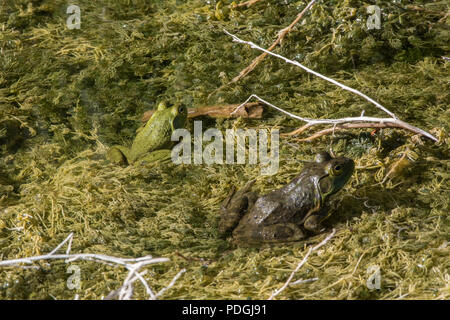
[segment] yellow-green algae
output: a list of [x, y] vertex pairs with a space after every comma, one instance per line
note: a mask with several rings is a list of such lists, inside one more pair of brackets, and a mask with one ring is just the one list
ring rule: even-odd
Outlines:
[[[241, 186], [256, 177], [255, 189], [262, 193], [283, 185], [302, 169], [302, 160], [310, 160], [315, 152], [330, 148], [355, 160], [359, 168], [346, 188], [338, 195], [336, 208], [326, 227], [337, 227], [337, 234], [300, 269], [294, 279], [319, 278], [314, 282], [288, 287], [277, 299], [446, 299], [450, 298], [449, 251], [449, 108], [449, 63], [440, 57], [449, 54], [449, 9], [446, 1], [318, 1], [275, 52], [297, 60], [376, 99], [407, 122], [433, 132], [441, 140], [438, 144], [398, 130], [384, 130], [372, 136], [369, 130], [355, 130], [322, 138], [311, 143], [299, 143], [287, 138], [281, 138], [279, 174], [260, 177], [260, 167], [246, 165], [196, 165], [114, 166], [104, 159], [108, 146], [132, 141], [142, 113], [161, 99], [186, 103], [192, 107], [220, 103], [240, 103], [253, 92], [287, 110], [306, 117], [327, 118], [380, 112], [363, 100], [279, 60], [267, 58], [245, 78], [208, 98], [211, 92], [237, 75], [259, 52], [234, 42], [222, 32], [222, 28], [268, 48], [279, 31], [289, 24], [307, 2], [264, 0], [248, 8], [225, 11], [215, 15], [215, 1], [75, 1], [81, 7], [81, 29], [67, 29], [67, 1], [6, 0], [0, 9], [0, 120], [19, 121], [23, 137], [12, 145], [2, 144], [0, 163], [0, 259], [4, 260], [48, 253], [71, 232], [75, 232], [72, 253], [90, 252], [127, 257], [149, 255], [169, 257], [171, 262], [148, 267], [147, 280], [154, 289], [165, 287], [181, 268], [188, 269], [162, 299], [265, 299], [282, 285], [312, 244], [322, 240], [324, 235], [293, 244], [244, 248], [237, 248], [217, 235], [218, 208], [232, 186]], [[38, 262], [39, 269], [3, 268], [0, 273], [0, 299], [72, 299], [77, 293], [81, 299], [98, 299], [119, 287], [127, 274], [124, 269], [88, 262], [75, 262], [81, 269], [81, 290], [67, 289], [67, 265], [62, 261]], [[203, 128], [280, 128], [285, 132], [302, 124], [268, 109], [263, 120], [207, 120]], [[382, 10], [382, 29], [367, 31], [367, 5], [376, 3]], [[381, 289], [367, 289], [368, 267], [378, 265], [381, 271]], [[399, 170], [391, 170], [406, 151], [414, 155]], [[144, 289], [137, 284], [135, 298], [145, 298]], [[384, 184], [379, 183], [391, 171]], [[3, 129], [0, 138], [7, 136]]]

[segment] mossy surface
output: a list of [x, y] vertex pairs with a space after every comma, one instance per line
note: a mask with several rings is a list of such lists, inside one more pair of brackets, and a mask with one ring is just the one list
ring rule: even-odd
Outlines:
[[[261, 52], [236, 43], [223, 33], [224, 28], [244, 39], [269, 48], [280, 30], [289, 25], [307, 2], [264, 0], [248, 8], [217, 11], [215, 1], [132, 1], [76, 1], [81, 10], [81, 28], [71, 30], [66, 27], [67, 0], [6, 0], [0, 9], [0, 124], [18, 122], [21, 128], [0, 126], [0, 260], [48, 253], [73, 231], [72, 253], [100, 253], [122, 257], [159, 256], [171, 258], [168, 263], [149, 266], [146, 278], [154, 289], [165, 287], [182, 267], [187, 270], [162, 299], [264, 299], [281, 286], [308, 251], [309, 246], [322, 240], [325, 234], [297, 243], [255, 247], [235, 247], [216, 233], [220, 204], [232, 186], [242, 187], [248, 180], [256, 179], [255, 190], [263, 194], [288, 182], [317, 151], [330, 150], [354, 159], [358, 167], [349, 184], [337, 195], [333, 216], [326, 222], [327, 232], [336, 227], [338, 233], [300, 269], [293, 280], [314, 278], [318, 280], [288, 287], [277, 299], [450, 299], [449, 246], [450, 238], [449, 203], [449, 62], [440, 57], [449, 55], [449, 9], [447, 1], [318, 1], [275, 51], [372, 97], [407, 122], [433, 133], [439, 138], [438, 144], [399, 130], [383, 130], [373, 135], [367, 130], [344, 131], [305, 144], [289, 138], [280, 138], [280, 168], [275, 176], [261, 176], [259, 165], [175, 165], [171, 163], [141, 166], [115, 166], [104, 158], [109, 145], [131, 143], [142, 113], [163, 99], [194, 107], [224, 103], [242, 103], [252, 92], [280, 107], [304, 117], [329, 118], [367, 114], [381, 116], [381, 112], [363, 99], [270, 56], [245, 78], [208, 97], [210, 93], [233, 78]], [[81, 271], [81, 290], [67, 289], [67, 266], [62, 260], [38, 263], [39, 269], [3, 268], [0, 273], [0, 299], [72, 299], [77, 293], [81, 299], [98, 299], [119, 287], [126, 276], [125, 269], [88, 262], [76, 262]], [[284, 133], [303, 124], [269, 109], [261, 120], [204, 120], [202, 128], [278, 128]], [[376, 3], [382, 10], [381, 29], [367, 30], [367, 5]], [[366, 284], [371, 266], [380, 266], [382, 288], [370, 291]], [[143, 287], [136, 285], [135, 299], [146, 297]]]

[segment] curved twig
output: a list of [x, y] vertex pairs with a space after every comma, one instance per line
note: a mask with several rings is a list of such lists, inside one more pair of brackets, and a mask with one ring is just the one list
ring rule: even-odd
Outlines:
[[[326, 129], [319, 132], [317, 136], [312, 136], [311, 140], [321, 135], [328, 134], [339, 129], [341, 130], [347, 128], [399, 128], [407, 130], [426, 137], [434, 141], [438, 142], [439, 140], [429, 133], [421, 129], [411, 125], [397, 118], [385, 118], [371, 117], [363, 116], [364, 112], [358, 117], [349, 117], [337, 119], [318, 119], [304, 118], [284, 110], [253, 94], [233, 112], [236, 112], [250, 100], [250, 99], [255, 98], [269, 106], [293, 118], [306, 122], [307, 124], [300, 128], [292, 132], [284, 135], [293, 135], [298, 134], [315, 125], [322, 124], [334, 124], [333, 128]], [[309, 141], [309, 137], [304, 140], [299, 141]], [[352, 124], [349, 122], [355, 122]]]
[[[333, 229], [331, 233], [321, 242], [315, 246], [309, 249], [307, 253], [303, 259], [297, 266], [296, 268], [291, 274], [283, 286], [277, 290], [273, 292], [269, 299], [267, 300], [271, 300], [285, 289], [286, 289], [291, 282], [295, 274], [307, 261], [310, 255], [313, 251], [315, 251], [324, 245], [333, 237], [337, 230]], [[311, 281], [310, 278], [309, 281]]]
[[345, 90], [352, 92], [362, 97], [373, 104], [380, 109], [395, 119], [397, 118], [394, 113], [393, 113], [377, 102], [371, 98], [357, 90], [347, 86], [333, 79], [327, 77], [305, 66], [294, 60], [288, 59], [278, 54], [276, 54], [253, 43], [253, 42], [241, 40], [241, 39], [224, 29], [224, 32], [232, 37], [233, 41], [249, 45], [253, 48], [263, 51], [271, 55], [283, 60], [288, 63], [295, 65], [312, 74], [334, 84], [340, 87]]
[[[129, 272], [121, 288], [113, 292], [107, 297], [117, 296], [121, 299], [131, 299], [133, 292], [133, 284], [136, 280], [140, 280], [151, 300], [152, 299], [156, 299], [168, 289], [173, 286], [174, 282], [187, 270], [182, 269], [173, 279], [168, 286], [159, 291], [156, 295], [143, 277], [146, 271], [139, 273], [139, 269], [146, 265], [170, 261], [168, 258], [153, 258], [152, 256], [148, 256], [137, 258], [121, 258], [109, 256], [101, 254], [85, 253], [87, 254], [70, 254], [71, 245], [73, 237], [73, 233], [70, 233], [66, 239], [64, 240], [48, 254], [24, 258], [0, 261], [0, 267], [11, 266], [15, 266], [23, 263], [30, 264], [36, 261], [56, 259], [63, 259], [66, 263], [81, 260], [93, 261], [102, 263], [120, 265], [126, 268]], [[65, 254], [56, 254], [56, 252], [62, 248], [68, 241], [68, 247]]]
[[[273, 50], [276, 46], [282, 42], [284, 38], [300, 20], [303, 16], [309, 9], [313, 5], [316, 0], [311, 0], [307, 5], [297, 16], [293, 22], [287, 27], [279, 31], [277, 38], [273, 44], [267, 49], [269, 51]], [[209, 97], [218, 91], [229, 85], [238, 81], [244, 77], [254, 69], [268, 54], [266, 51], [253, 60], [250, 64], [228, 83], [223, 85], [212, 92], [208, 97]], [[243, 5], [246, 3], [242, 4]]]
[[386, 118], [370, 117], [364, 116], [364, 110], [360, 117], [349, 117], [337, 119], [316, 119], [304, 118], [277, 107], [254, 94], [253, 94], [242, 104], [238, 107], [231, 114], [237, 113], [251, 98], [255, 97], [260, 101], [277, 110], [286, 114], [292, 118], [307, 122], [307, 125], [297, 130], [301, 132], [314, 125], [319, 124], [334, 124], [335, 128], [340, 124], [355, 122], [359, 123], [364, 122], [374, 122], [383, 124], [392, 127], [401, 128], [424, 136], [436, 142], [440, 141], [429, 133], [421, 129], [411, 125], [397, 118], [395, 114], [368, 96], [355, 89], [347, 86], [333, 79], [327, 77], [315, 71], [310, 69], [296, 61], [288, 59], [278, 54], [273, 53], [249, 41], [245, 41], [230, 33], [226, 30], [223, 31], [232, 37], [233, 41], [249, 45], [253, 48], [257, 49], [283, 60], [288, 63], [295, 65], [310, 73], [319, 77], [340, 87], [345, 90], [352, 92], [362, 97], [374, 105], [379, 109], [388, 114], [392, 118]]
[[[383, 128], [398, 128], [407, 130], [419, 134], [423, 134], [420, 132], [418, 132], [416, 127], [409, 128], [410, 125], [402, 121], [398, 120], [395, 122], [391, 122], [369, 123], [345, 123], [321, 130], [306, 138], [294, 139], [299, 142], [308, 142], [325, 135], [332, 134], [339, 131], [343, 131], [347, 129], [362, 128], [372, 128], [376, 129]], [[281, 135], [287, 136], [291, 136], [296, 135], [304, 131], [308, 128], [314, 124], [308, 124], [300, 128], [291, 132], [283, 134]]]

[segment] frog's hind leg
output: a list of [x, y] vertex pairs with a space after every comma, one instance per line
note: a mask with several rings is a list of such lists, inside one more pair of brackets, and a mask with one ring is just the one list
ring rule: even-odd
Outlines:
[[244, 214], [252, 207], [258, 196], [255, 192], [251, 192], [249, 191], [253, 184], [254, 184], [255, 180], [251, 180], [243, 188], [237, 191], [235, 187], [233, 187], [226, 199], [223, 202], [221, 206], [221, 218], [219, 222], [218, 230], [221, 235], [225, 235], [235, 228]]

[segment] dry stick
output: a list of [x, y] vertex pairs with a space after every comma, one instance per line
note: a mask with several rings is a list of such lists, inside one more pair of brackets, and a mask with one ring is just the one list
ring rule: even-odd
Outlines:
[[155, 299], [164, 293], [167, 289], [171, 288], [181, 275], [185, 272], [186, 272], [186, 269], [181, 269], [175, 276], [169, 284], [168, 286], [160, 290], [156, 295], [154, 299]]
[[290, 136], [297, 135], [303, 132], [309, 128], [310, 127], [314, 125], [315, 124], [308, 123], [307, 124], [295, 130], [288, 133], [284, 133], [280, 135], [283, 136]]
[[[122, 286], [118, 291], [117, 289], [118, 295], [118, 299], [121, 300], [130, 300], [133, 294], [134, 288], [133, 289], [133, 284], [136, 280], [141, 279], [142, 279], [142, 276], [146, 274], [147, 270], [142, 271], [144, 272], [139, 273], [135, 273], [135, 271], [139, 268], [133, 268], [129, 273], [124, 281], [123, 285]], [[153, 292], [148, 286], [149, 285], [145, 285], [146, 290], [148, 295], [152, 298], [155, 297], [155, 296]]]
[[[221, 105], [198, 107], [200, 108], [188, 108], [188, 118], [192, 118], [204, 116], [207, 116], [215, 118], [229, 118], [233, 117], [254, 118], [262, 118], [263, 110], [263, 104], [257, 102], [252, 103], [248, 103], [245, 108], [240, 109], [241, 112], [235, 113], [232, 116], [231, 114], [240, 104]], [[143, 115], [140, 122], [146, 123], [151, 117], [154, 114], [155, 110], [147, 110]]]
[[[300, 139], [296, 139], [296, 141], [303, 142], [308, 142], [321, 136], [329, 134], [333, 134], [338, 131], [341, 131], [352, 128], [404, 128], [398, 124], [382, 123], [343, 123], [345, 124], [337, 125], [334, 127], [325, 129], [315, 133], [307, 138]], [[292, 132], [284, 134], [283, 135], [287, 136], [291, 136], [299, 133], [300, 132], [304, 132], [306, 125]]]
[[[280, 293], [287, 288], [295, 274], [306, 262], [311, 253], [327, 243], [334, 235], [337, 231], [333, 228], [332, 232], [321, 242], [317, 245], [309, 249], [307, 253], [301, 262], [297, 265], [296, 269], [292, 272], [288, 279], [282, 287], [274, 292], [272, 294], [269, 299], [270, 300], [271, 300]], [[305, 280], [302, 281], [305, 282]]]
[[[57, 259], [65, 259], [66, 264], [67, 263], [78, 260], [94, 261], [111, 265], [121, 265], [130, 271], [122, 286], [119, 290], [119, 297], [124, 298], [130, 298], [133, 292], [132, 285], [134, 281], [139, 280], [144, 286], [151, 299], [155, 299], [162, 294], [166, 290], [162, 290], [155, 295], [149, 286], [147, 282], [142, 276], [145, 272], [139, 274], [138, 272], [140, 268], [146, 265], [170, 261], [168, 258], [154, 258], [151, 256], [146, 256], [138, 258], [123, 258], [113, 257], [101, 254], [70, 254], [71, 245], [72, 243], [73, 233], [70, 233], [66, 239], [64, 240], [48, 254], [24, 258], [0, 261], [0, 267], [10, 266], [14, 266], [21, 263], [30, 264], [35, 261]], [[57, 251], [68, 241], [68, 248], [65, 254], [56, 254]], [[179, 277], [185, 270], [184, 268], [169, 285], [166, 289], [170, 288]]]
[[[307, 296], [311, 296], [316, 295], [331, 288], [337, 284], [347, 279], [352, 277], [356, 271], [365, 254], [366, 253], [363, 253], [358, 260], [354, 269], [352, 273], [345, 276], [339, 279], [330, 285], [329, 285], [326, 287], [314, 292], [307, 295]], [[373, 248], [368, 248], [371, 249]], [[366, 251], [368, 251], [367, 249]]]
[[[272, 50], [280, 43], [281, 43], [284, 38], [292, 29], [309, 9], [313, 5], [316, 0], [311, 0], [308, 4], [302, 11], [302, 12], [298, 14], [295, 20], [287, 27], [278, 32], [278, 36], [274, 43], [268, 48], [268, 52]], [[238, 81], [244, 77], [254, 69], [269, 53], [264, 52], [253, 60], [247, 67], [240, 72], [238, 76], [234, 77], [230, 82], [224, 85], [213, 91], [209, 96], [229, 85]]]
[[293, 114], [271, 104], [254, 94], [253, 94], [232, 113], [236, 112], [246, 104], [250, 99], [254, 97], [271, 107], [290, 116], [291, 117], [308, 123], [309, 127], [316, 124], [340, 124], [350, 122], [373, 122], [382, 123], [392, 127], [402, 128], [424, 136], [436, 142], [439, 140], [429, 133], [419, 128], [413, 126], [397, 118], [396, 115], [380, 104], [371, 98], [357, 90], [340, 83], [335, 80], [322, 75], [304, 66], [297, 61], [291, 60], [260, 47], [252, 42], [243, 40], [225, 30], [223, 31], [232, 37], [233, 41], [250, 45], [251, 47], [265, 52], [271, 55], [281, 59], [288, 63], [298, 66], [308, 72], [313, 74], [346, 90], [354, 93], [362, 97], [373, 104], [379, 109], [388, 114], [392, 118], [385, 118], [369, 117], [363, 116], [364, 110], [360, 117], [350, 117], [338, 119], [314, 119], [304, 118]]
[[[396, 128], [401, 128], [427, 137], [437, 142], [437, 138], [421, 129], [413, 126], [401, 120], [392, 118], [385, 118], [369, 117], [363, 116], [364, 110], [360, 117], [351, 117], [336, 119], [316, 119], [304, 118], [284, 110], [253, 94], [248, 99], [235, 110], [236, 111], [247, 103], [250, 99], [255, 98], [269, 106], [295, 119], [307, 122], [306, 125], [286, 135], [293, 135], [303, 131], [312, 126], [320, 124], [334, 124], [335, 127], [324, 130], [322, 134], [332, 133], [338, 126], [351, 125], [347, 122], [376, 122], [376, 127], [385, 128], [383, 127]], [[317, 139], [317, 136], [313, 137]]]
[[152, 289], [148, 285], [148, 284], [142, 276], [145, 274], [145, 271], [141, 273], [136, 272], [143, 266], [143, 262], [138, 262], [140, 263], [136, 263], [128, 268], [129, 272], [122, 286], [119, 290], [119, 300], [127, 300], [131, 299], [133, 292], [133, 284], [138, 278], [142, 282], [145, 288], [147, 293], [151, 299], [155, 299], [155, 295]]
[[317, 278], [304, 279], [300, 279], [295, 281], [296, 282], [291, 282], [290, 285], [294, 285], [308, 283], [313, 282], [318, 280], [319, 278], [315, 277]]
[[354, 93], [362, 97], [373, 104], [378, 108], [389, 114], [392, 118], [397, 119], [397, 118], [394, 114], [377, 102], [372, 99], [366, 95], [357, 90], [340, 83], [333, 79], [327, 77], [317, 72], [312, 70], [296, 61], [288, 59], [280, 55], [271, 52], [249, 41], [245, 41], [230, 33], [224, 29], [224, 32], [232, 37], [235, 42], [246, 44], [250, 45], [251, 47], [265, 52], [271, 55], [283, 60], [288, 63], [295, 65], [303, 69], [309, 73], [313, 74], [346, 90]]

